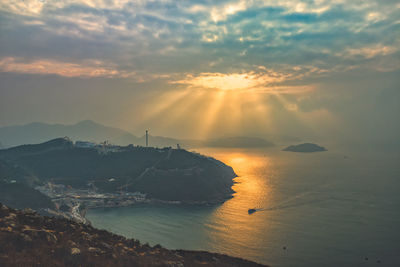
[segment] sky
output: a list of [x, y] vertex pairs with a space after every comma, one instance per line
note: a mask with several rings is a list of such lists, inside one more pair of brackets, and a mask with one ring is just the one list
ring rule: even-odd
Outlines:
[[140, 135], [148, 128], [152, 134], [181, 138], [205, 138], [217, 136], [254, 136], [287, 135], [309, 140], [315, 139], [399, 143], [400, 124], [400, 3], [395, 0], [319, 0], [179, 1], [43, 0], [1, 0], [0, 5], [0, 126], [39, 122], [72, 124], [87, 119], [127, 130]]

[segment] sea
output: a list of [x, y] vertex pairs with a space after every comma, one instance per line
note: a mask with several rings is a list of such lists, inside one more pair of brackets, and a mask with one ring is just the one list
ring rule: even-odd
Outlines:
[[[140, 204], [127, 207], [88, 210], [87, 217], [95, 227], [103, 229], [153, 245], [159, 244], [170, 249], [204, 250], [226, 254], [251, 260], [272, 266], [400, 266], [400, 153], [388, 153], [373, 151], [346, 151], [346, 149], [330, 149], [326, 152], [306, 153], [285, 152], [275, 148], [266, 149], [199, 149], [195, 151], [214, 157], [233, 167], [238, 176], [233, 187], [236, 192], [233, 197], [222, 204], [209, 206], [174, 204]], [[256, 213], [248, 214], [250, 208], [256, 209]]]

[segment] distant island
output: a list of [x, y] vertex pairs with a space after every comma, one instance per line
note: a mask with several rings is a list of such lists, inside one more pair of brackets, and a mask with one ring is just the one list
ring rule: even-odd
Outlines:
[[22, 208], [27, 207], [44, 210], [55, 215], [65, 215], [78, 221], [85, 222], [84, 213], [87, 208], [125, 206], [140, 202], [150, 202], [155, 201], [173, 203], [211, 204], [222, 202], [231, 197], [234, 192], [231, 187], [234, 183], [233, 179], [236, 175], [232, 168], [213, 158], [181, 149], [143, 147], [130, 145], [126, 146], [117, 146], [106, 143], [99, 144], [83, 141], [73, 142], [67, 138], [57, 138], [44, 143], [33, 145], [24, 145], [0, 150], [0, 179], [4, 193], [0, 197], [0, 201], [6, 204], [11, 203], [12, 207]]
[[305, 143], [297, 145], [292, 145], [285, 148], [283, 151], [300, 152], [308, 153], [311, 152], [318, 152], [327, 151], [327, 149], [323, 147], [316, 144], [310, 143]]
[[96, 229], [91, 226], [60, 218], [44, 217], [30, 210], [15, 210], [0, 204], [0, 266], [7, 266], [216, 266], [246, 266], [250, 267], [265, 266], [254, 262], [221, 254], [202, 251], [170, 250], [159, 245], [151, 246], [147, 244], [141, 244], [138, 240], [130, 239], [102, 230]]

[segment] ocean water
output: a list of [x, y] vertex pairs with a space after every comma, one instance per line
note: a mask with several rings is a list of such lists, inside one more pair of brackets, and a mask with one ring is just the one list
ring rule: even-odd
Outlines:
[[[278, 151], [277, 149], [255, 150], [230, 150], [206, 149], [198, 151], [216, 158], [233, 167], [238, 175], [234, 188], [236, 192], [233, 198], [220, 205], [212, 206], [205, 206], [146, 204], [120, 208], [90, 210], [87, 215], [95, 227], [104, 229], [154, 245], [158, 244], [173, 249], [205, 250], [223, 253], [252, 260], [273, 266], [400, 266], [400, 154], [380, 153], [349, 153], [338, 150], [308, 154]], [[250, 207], [260, 209], [250, 216], [247, 212]]]

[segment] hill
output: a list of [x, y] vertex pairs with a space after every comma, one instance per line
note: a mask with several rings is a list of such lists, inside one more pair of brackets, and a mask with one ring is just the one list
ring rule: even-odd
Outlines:
[[[75, 141], [80, 140], [95, 142], [102, 142], [106, 140], [114, 144], [121, 145], [127, 145], [131, 144], [140, 145], [145, 145], [145, 135], [138, 137], [126, 131], [116, 128], [105, 126], [90, 120], [85, 120], [72, 125], [56, 124], [49, 124], [36, 122], [24, 125], [14, 126], [0, 127], [0, 149], [10, 147], [26, 144], [35, 144], [44, 142], [48, 140], [66, 136]], [[178, 143], [182, 143], [183, 141], [171, 138], [160, 136], [155, 136], [149, 135], [149, 144], [154, 147], [164, 147], [171, 146], [175, 147]], [[184, 142], [190, 145], [192, 142]]]
[[[90, 120], [85, 120], [72, 125], [56, 124], [49, 124], [36, 122], [24, 125], [14, 126], [0, 127], [0, 149], [26, 144], [35, 144], [44, 142], [51, 139], [67, 136], [72, 140], [76, 141], [80, 140], [100, 143], [106, 140], [113, 144], [120, 145], [127, 145], [131, 144], [138, 145], [145, 145], [145, 135], [140, 136], [136, 136], [126, 131], [116, 128], [106, 126]], [[153, 147], [176, 147], [178, 143], [183, 148], [208, 147], [239, 148], [260, 148], [273, 146], [275, 144], [285, 144], [295, 141], [300, 141], [295, 137], [280, 135], [266, 135], [267, 140], [259, 137], [237, 136], [203, 140], [195, 139], [179, 139], [161, 136], [156, 136], [149, 134], [149, 145]]]
[[17, 177], [23, 181], [29, 180], [35, 186], [50, 182], [67, 186], [77, 189], [94, 190], [100, 193], [139, 192], [146, 194], [148, 198], [170, 201], [195, 202], [205, 202], [209, 203], [220, 202], [232, 196], [233, 179], [236, 175], [232, 168], [217, 160], [181, 149], [164, 148], [162, 149], [130, 146], [98, 146], [90, 148], [85, 148], [77, 146], [70, 140], [63, 138], [59, 138], [40, 144], [26, 145], [0, 150], [0, 160], [18, 168], [29, 174], [30, 179], [21, 174]]
[[8, 183], [0, 180], [0, 202], [4, 203], [8, 206], [21, 209], [26, 208], [30, 208], [38, 211], [46, 215], [45, 209], [55, 209], [55, 205], [50, 198], [38, 191], [24, 184], [18, 183]]
[[131, 144], [136, 144], [140, 141], [137, 137], [125, 131], [115, 128], [105, 126], [94, 122], [90, 120], [86, 120], [72, 125], [54, 124], [38, 123], [34, 123], [16, 126], [0, 127], [0, 140], [5, 148], [25, 144], [34, 144], [44, 142], [44, 141], [60, 137], [67, 136], [74, 140], [88, 140], [96, 142], [101, 142], [108, 139], [111, 142], [122, 145]]
[[153, 247], [145, 244], [140, 244], [139, 240], [125, 238], [102, 230], [95, 229], [89, 225], [81, 224], [66, 219], [58, 218], [44, 217], [28, 210], [20, 211], [12, 209], [0, 204], [0, 266], [7, 266], [222, 266], [264, 266], [253, 262], [220, 254], [199, 251], [169, 250], [157, 245]]
[[[56, 124], [49, 124], [36, 122], [24, 125], [14, 126], [0, 127], [0, 149], [10, 147], [26, 144], [35, 144], [44, 142], [48, 140], [66, 136], [75, 141], [81, 140], [100, 143], [106, 140], [117, 145], [127, 145], [131, 144], [138, 145], [145, 145], [145, 135], [139, 137], [120, 129], [106, 126], [90, 120], [85, 120], [72, 125]], [[157, 136], [149, 135], [149, 145], [153, 147], [175, 147], [179, 143], [181, 147], [188, 148], [202, 147], [247, 148], [256, 148], [273, 146], [273, 143], [286, 144], [289, 142], [300, 141], [295, 137], [280, 135], [267, 135], [265, 140], [264, 138], [243, 136], [225, 137], [214, 139], [201, 140], [195, 139], [179, 139], [161, 136]], [[267, 141], [272, 140], [273, 142]]]

